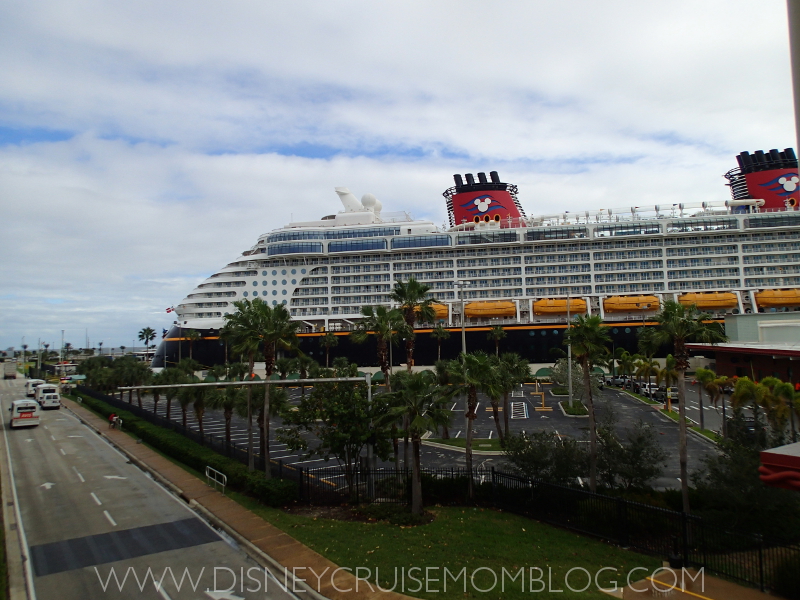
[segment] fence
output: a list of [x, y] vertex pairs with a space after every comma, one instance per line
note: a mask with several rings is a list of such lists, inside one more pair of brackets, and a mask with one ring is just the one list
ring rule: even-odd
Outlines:
[[[800, 546], [729, 531], [705, 521], [700, 517], [565, 486], [548, 483], [493, 469], [473, 470], [475, 499], [517, 514], [589, 535], [646, 553], [679, 561], [684, 566], [699, 568], [763, 590], [774, 589], [777, 578], [800, 571]], [[411, 473], [406, 469], [347, 469], [341, 466], [306, 469], [272, 460], [272, 476], [298, 481], [300, 501], [319, 505], [368, 502], [410, 504]], [[199, 433], [135, 405], [79, 386], [79, 391], [160, 426], [173, 430], [226, 456], [247, 464], [248, 454], [245, 444], [228, 443], [220, 436]], [[463, 468], [423, 469], [423, 498], [426, 504], [461, 504], [472, 501], [467, 496], [469, 471]], [[264, 469], [263, 457], [256, 455], [256, 469]]]

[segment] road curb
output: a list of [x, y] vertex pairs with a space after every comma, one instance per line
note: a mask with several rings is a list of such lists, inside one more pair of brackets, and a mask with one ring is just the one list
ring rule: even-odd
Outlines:
[[[10, 471], [10, 458], [6, 450], [6, 438], [0, 445], [0, 478], [1, 490], [0, 495], [3, 505], [3, 521], [5, 533], [5, 544], [8, 596], [10, 600], [28, 600], [33, 597], [28, 589], [25, 564], [28, 563], [27, 551], [20, 535], [18, 515], [18, 504], [15, 500]], [[4, 419], [2, 419], [4, 437], [8, 433]]]
[[[264, 568], [276, 570], [276, 573], [282, 572], [286, 573], [292, 571], [263, 551], [254, 544], [231, 527], [194, 499], [187, 503], [196, 512], [215, 527], [223, 531], [240, 545], [251, 558]], [[295, 577], [292, 582], [294, 590], [299, 587], [316, 600], [330, 600], [303, 580]]]
[[[660, 405], [650, 404], [637, 397], [625, 390], [620, 390], [631, 398], [646, 406], [653, 407], [660, 418], [676, 425], [680, 424], [676, 421], [663, 414], [662, 410], [665, 404], [661, 404], [661, 409], [654, 408]], [[716, 447], [718, 446], [718, 443], [710, 439], [704, 435], [693, 430], [691, 427], [687, 427], [687, 432], [692, 435], [701, 440]], [[691, 419], [688, 419], [694, 423], [697, 423]]]
[[[466, 449], [455, 446], [433, 442], [425, 440], [421, 440], [422, 444], [432, 447], [443, 449], [456, 451], [462, 453], [466, 453]], [[481, 451], [473, 449], [472, 453], [474, 455], [497, 456], [505, 454], [503, 451]]]

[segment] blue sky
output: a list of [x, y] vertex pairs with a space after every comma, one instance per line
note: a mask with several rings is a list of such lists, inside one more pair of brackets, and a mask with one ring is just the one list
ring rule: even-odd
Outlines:
[[0, 238], [5, 249], [0, 264], [0, 347], [60, 340], [62, 328], [73, 345], [103, 341], [105, 347], [128, 344], [145, 325], [159, 329], [172, 321], [163, 309], [180, 301], [194, 285], [251, 246], [260, 234], [285, 224], [293, 215], [323, 216], [339, 209], [335, 186], [376, 194], [387, 210], [406, 210], [441, 224], [446, 218], [441, 192], [452, 184], [452, 173], [498, 170], [503, 179], [517, 184], [527, 214], [726, 199], [722, 174], [734, 166], [738, 151], [795, 146], [785, 4], [782, 0], [648, 3], [629, 1], [500, 1], [488, 6], [478, 1], [275, 3], [193, 1], [120, 3], [41, 0], [35, 3], [12, 1], [0, 5], [0, 59], [5, 69], [0, 90]]

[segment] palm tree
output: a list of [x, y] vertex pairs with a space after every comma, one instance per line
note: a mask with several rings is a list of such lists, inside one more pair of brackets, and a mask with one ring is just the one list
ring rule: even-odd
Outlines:
[[319, 344], [325, 348], [326, 361], [325, 362], [325, 367], [329, 369], [329, 357], [330, 349], [337, 346], [339, 342], [338, 337], [332, 332], [327, 332], [319, 338]]
[[487, 334], [487, 340], [494, 341], [495, 345], [496, 352], [495, 356], [499, 358], [499, 344], [501, 340], [505, 338], [508, 335], [502, 327], [498, 325], [491, 328], [491, 329]]
[[[294, 359], [293, 364], [299, 375], [300, 379], [307, 379], [309, 372], [317, 363], [311, 358], [306, 355], [301, 355]], [[305, 396], [305, 384], [301, 384], [301, 392], [303, 399]]]
[[[263, 354], [267, 380], [269, 380], [274, 371], [277, 349], [290, 349], [296, 346], [297, 332], [300, 327], [300, 323], [292, 321], [289, 312], [282, 303], [272, 307], [256, 298], [252, 303], [259, 315], [259, 322], [261, 326], [261, 337], [263, 344]], [[271, 467], [269, 455], [269, 442], [270, 402], [271, 385], [265, 385], [263, 409], [264, 428], [264, 439], [261, 452], [265, 462], [265, 475], [267, 479], [271, 478]]]
[[460, 387], [455, 387], [454, 392], [461, 390], [465, 391], [467, 396], [467, 411], [465, 416], [467, 420], [467, 429], [465, 455], [468, 478], [468, 491], [470, 499], [474, 497], [473, 480], [473, 456], [472, 452], [473, 430], [473, 422], [477, 417], [478, 390], [485, 391], [492, 384], [493, 376], [489, 356], [485, 353], [481, 351], [470, 354], [460, 353], [457, 360], [451, 361], [449, 372], [451, 379], [460, 383]]
[[571, 324], [566, 333], [564, 343], [571, 345], [573, 358], [581, 364], [588, 410], [589, 414], [590, 442], [590, 488], [592, 492], [596, 491], [597, 469], [597, 437], [596, 420], [592, 395], [591, 376], [592, 365], [596, 360], [607, 352], [607, 346], [611, 341], [607, 328], [602, 327], [602, 318], [597, 315], [592, 316], [578, 315]]
[[294, 360], [290, 358], [286, 357], [280, 357], [275, 362], [275, 369], [278, 373], [281, 380], [285, 380], [292, 371], [294, 367]]
[[797, 440], [795, 421], [794, 417], [796, 409], [795, 406], [795, 400], [796, 396], [793, 385], [789, 382], [782, 382], [775, 385], [773, 389], [773, 394], [777, 401], [781, 402], [787, 407], [789, 416], [791, 421], [791, 438], [792, 442], [796, 442]]
[[506, 440], [509, 435], [509, 394], [516, 386], [524, 383], [531, 378], [530, 366], [526, 359], [515, 353], [505, 353], [499, 357], [499, 365], [501, 369], [503, 391], [504, 432]]
[[671, 342], [676, 363], [679, 410], [679, 454], [683, 508], [684, 512], [689, 513], [687, 443], [685, 374], [689, 366], [689, 352], [685, 344], [689, 341], [714, 344], [727, 340], [720, 323], [710, 322], [711, 315], [699, 312], [696, 305], [685, 306], [675, 301], [666, 300], [661, 310], [653, 319], [658, 323], [653, 340], [663, 345]]
[[363, 319], [357, 323], [356, 328], [350, 335], [356, 343], [364, 343], [371, 335], [375, 335], [377, 347], [377, 358], [388, 390], [391, 389], [389, 377], [388, 344], [397, 344], [398, 333], [406, 328], [402, 315], [398, 309], [389, 309], [383, 306], [363, 306], [361, 312]]
[[706, 390], [710, 397], [711, 401], [715, 407], [720, 398], [722, 399], [722, 434], [723, 438], [727, 438], [727, 421], [725, 396], [723, 392], [723, 387], [731, 385], [733, 381], [729, 378], [724, 376], [722, 377], [717, 377], [706, 385]]
[[448, 393], [437, 384], [435, 375], [428, 370], [416, 373], [398, 374], [395, 380], [395, 391], [384, 395], [390, 407], [386, 414], [378, 421], [390, 424], [402, 418], [407, 423], [412, 445], [413, 463], [412, 472], [412, 514], [418, 515], [422, 514], [421, 464], [420, 456], [421, 436], [430, 428], [435, 427], [444, 414], [449, 419], [449, 411], [444, 406]]
[[698, 368], [695, 374], [695, 378], [698, 384], [698, 389], [699, 403], [698, 401], [700, 415], [699, 420], [699, 425], [701, 430], [705, 430], [704, 423], [703, 390], [713, 381], [717, 378], [716, 374], [711, 370], [703, 368]]
[[[168, 367], [163, 369], [159, 375], [161, 379], [161, 383], [166, 385], [186, 383], [188, 378], [184, 372], [175, 367]], [[167, 420], [171, 420], [171, 414], [172, 402], [177, 396], [180, 388], [165, 388], [166, 406], [166, 416]]]
[[660, 366], [658, 362], [651, 358], [643, 358], [636, 362], [636, 374], [641, 380], [641, 377], [647, 377], [649, 385], [651, 376], [656, 375], [658, 373]]
[[152, 341], [156, 338], [156, 331], [149, 327], [145, 327], [139, 332], [138, 337], [140, 341], [144, 342], [145, 346], [145, 357], [149, 349], [150, 343]]
[[209, 398], [209, 407], [213, 409], [222, 410], [225, 422], [225, 440], [228, 445], [231, 443], [231, 425], [232, 417], [234, 412], [243, 412], [246, 417], [246, 393], [241, 387], [231, 386], [225, 386], [214, 389]]
[[193, 343], [201, 339], [201, 334], [196, 330], [192, 329], [188, 329], [184, 332], [183, 336], [189, 343], [189, 359], [193, 358], [192, 354], [193, 348]]
[[448, 339], [450, 336], [450, 331], [446, 328], [440, 323], [433, 328], [431, 332], [431, 337], [437, 340], [438, 344], [437, 361], [441, 361], [441, 347], [442, 341]]
[[433, 299], [428, 297], [430, 287], [420, 283], [412, 275], [406, 283], [398, 280], [389, 296], [392, 301], [400, 304], [399, 309], [407, 326], [405, 332], [407, 369], [410, 373], [414, 362], [415, 341], [414, 328], [418, 315], [423, 322], [433, 321], [435, 317], [435, 312], [432, 306]]
[[623, 375], [631, 375], [634, 370], [634, 365], [636, 361], [635, 357], [627, 351], [623, 351], [617, 360], [619, 368], [620, 373]]
[[[252, 376], [254, 367], [254, 358], [261, 342], [262, 329], [261, 316], [258, 306], [261, 302], [259, 298], [251, 301], [246, 299], [234, 301], [235, 312], [224, 316], [225, 324], [220, 333], [220, 337], [229, 342], [234, 353], [246, 356], [248, 361], [246, 374], [248, 379]], [[254, 471], [254, 445], [252, 421], [252, 386], [247, 385], [247, 394], [248, 471]]]

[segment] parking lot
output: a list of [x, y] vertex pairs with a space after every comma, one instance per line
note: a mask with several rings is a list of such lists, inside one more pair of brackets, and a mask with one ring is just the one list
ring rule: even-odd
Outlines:
[[[595, 400], [598, 419], [603, 419], [612, 410], [616, 418], [621, 437], [640, 420], [654, 426], [661, 444], [668, 454], [667, 467], [663, 477], [655, 483], [660, 487], [677, 487], [679, 483], [678, 442], [678, 424], [660, 414], [651, 406], [641, 402], [622, 390], [606, 386]], [[588, 417], [572, 417], [564, 415], [557, 405], [562, 398], [552, 397], [549, 386], [544, 386], [545, 402], [550, 411], [536, 411], [541, 405], [541, 396], [530, 395], [536, 389], [532, 386], [525, 386], [508, 399], [511, 407], [510, 430], [515, 434], [546, 430], [584, 442], [588, 441]], [[326, 461], [317, 457], [309, 457], [302, 453], [289, 451], [286, 445], [276, 441], [276, 429], [282, 425], [279, 418], [271, 419], [270, 455], [273, 460], [280, 460], [283, 464], [307, 468], [338, 467], [336, 460]], [[465, 466], [464, 451], [424, 445], [421, 452], [423, 466], [431, 468], [447, 468]], [[498, 437], [489, 399], [480, 394], [477, 417], [473, 423], [474, 449], [481, 450], [480, 441]], [[702, 458], [715, 449], [711, 443], [690, 435], [688, 441], [688, 452], [690, 471], [698, 467]], [[453, 416], [450, 429], [451, 438], [466, 437], [466, 425], [463, 398], [457, 398], [451, 405]], [[224, 417], [220, 411], [206, 410], [203, 429], [206, 433], [223, 437], [225, 428]], [[231, 441], [246, 447], [247, 439], [246, 419], [233, 415]], [[474, 460], [475, 467], [499, 467], [506, 461], [502, 455], [476, 454]], [[696, 389], [687, 382], [687, 416], [698, 421], [699, 409]], [[709, 407], [706, 399], [704, 410], [706, 417], [706, 427], [713, 430], [721, 427], [721, 410]], [[194, 413], [190, 408], [186, 422], [193, 430], [200, 430]], [[301, 390], [289, 388], [290, 403], [299, 403]], [[172, 420], [181, 421], [180, 406], [174, 401], [172, 409]], [[166, 417], [166, 403], [163, 397], [158, 406], [158, 414]], [[152, 410], [152, 398], [147, 397], [142, 400], [145, 408]], [[260, 454], [257, 427], [254, 432], [256, 452]], [[386, 467], [395, 466], [391, 460], [378, 466]], [[500, 410], [501, 426], [503, 421], [501, 405]], [[403, 454], [401, 441], [401, 462]]]

